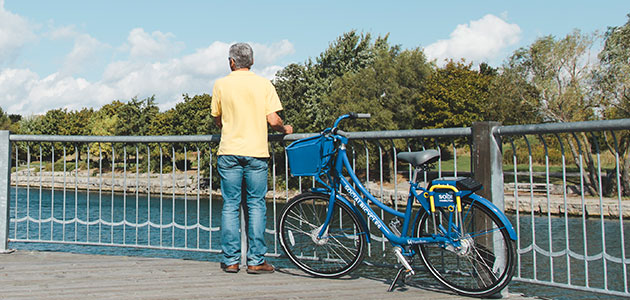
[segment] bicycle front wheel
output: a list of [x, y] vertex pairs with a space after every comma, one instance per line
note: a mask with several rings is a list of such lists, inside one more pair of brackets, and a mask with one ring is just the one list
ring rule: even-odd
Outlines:
[[496, 215], [484, 206], [465, 197], [462, 201], [462, 218], [460, 225], [456, 226], [454, 213], [442, 208], [436, 208], [435, 219], [425, 211], [416, 225], [415, 236], [419, 237], [434, 236], [448, 236], [456, 243], [457, 247], [444, 243], [437, 243], [419, 245], [419, 254], [430, 273], [441, 283], [454, 291], [464, 295], [480, 297], [494, 294], [502, 290], [510, 281], [513, 275], [516, 255], [515, 242], [509, 238], [509, 234]]
[[361, 262], [365, 254], [366, 242], [365, 232], [358, 221], [356, 214], [345, 204], [339, 201], [335, 201], [331, 220], [322, 238], [317, 238], [326, 219], [329, 201], [328, 195], [309, 193], [303, 193], [290, 200], [281, 212], [280, 217], [278, 231], [281, 247], [296, 266], [305, 272], [315, 276], [333, 278], [340, 277], [354, 270]]

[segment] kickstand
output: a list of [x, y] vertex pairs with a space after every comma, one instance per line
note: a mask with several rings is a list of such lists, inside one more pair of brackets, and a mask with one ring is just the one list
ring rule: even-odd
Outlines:
[[396, 285], [398, 281], [402, 279], [402, 283], [404, 283], [405, 279], [405, 276], [401, 276], [406, 272], [408, 271], [406, 269], [403, 265], [398, 271], [393, 281], [390, 285], [388, 289], [388, 292], [392, 292]]

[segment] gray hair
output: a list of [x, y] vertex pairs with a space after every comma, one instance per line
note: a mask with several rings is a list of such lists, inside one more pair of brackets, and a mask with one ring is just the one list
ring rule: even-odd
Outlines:
[[236, 43], [231, 46], [229, 50], [229, 58], [233, 59], [235, 63], [236, 69], [245, 68], [250, 68], [253, 64], [253, 51], [250, 45], [246, 43]]

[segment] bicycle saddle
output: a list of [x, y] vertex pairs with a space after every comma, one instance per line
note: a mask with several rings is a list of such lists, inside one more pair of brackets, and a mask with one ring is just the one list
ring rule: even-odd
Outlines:
[[431, 149], [429, 150], [413, 152], [402, 152], [397, 154], [397, 158], [402, 161], [412, 164], [416, 168], [423, 165], [432, 163], [438, 160], [440, 156], [440, 154], [437, 150]]

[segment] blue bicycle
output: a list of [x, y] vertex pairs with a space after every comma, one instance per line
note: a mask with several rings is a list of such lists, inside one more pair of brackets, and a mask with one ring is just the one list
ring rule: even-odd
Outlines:
[[[367, 246], [371, 239], [366, 221], [361, 212], [381, 231], [393, 247], [396, 258], [402, 266], [391, 284], [389, 290], [394, 288], [399, 280], [415, 274], [411, 261], [412, 257], [417, 253], [431, 274], [442, 284], [460, 294], [479, 297], [490, 295], [501, 291], [511, 281], [515, 268], [515, 243], [517, 236], [507, 217], [488, 200], [474, 193], [483, 186], [471, 178], [458, 177], [440, 178], [431, 181], [426, 189], [418, 184], [418, 174], [430, 169], [432, 164], [439, 160], [440, 154], [435, 150], [398, 153], [398, 160], [409, 163], [415, 167], [405, 211], [401, 212], [387, 206], [370, 194], [357, 177], [350, 164], [346, 151], [348, 135], [337, 127], [343, 119], [370, 118], [369, 114], [350, 113], [339, 117], [331, 128], [327, 128], [320, 135], [295, 141], [286, 148], [292, 176], [313, 176], [321, 186], [292, 198], [283, 209], [279, 218], [278, 233], [281, 246], [293, 263], [300, 269], [314, 276], [333, 278], [343, 276], [358, 267], [364, 258]], [[395, 217], [389, 226], [369, 207], [370, 202]], [[412, 214], [414, 201], [421, 205], [416, 215]], [[342, 175], [345, 167], [349, 179]]]

